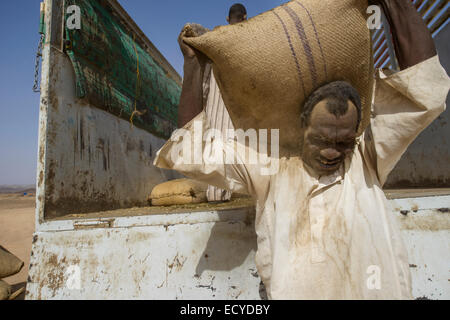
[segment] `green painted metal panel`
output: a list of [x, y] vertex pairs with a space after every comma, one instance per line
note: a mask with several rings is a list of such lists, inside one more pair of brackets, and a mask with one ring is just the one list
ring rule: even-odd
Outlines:
[[81, 28], [70, 30], [67, 23], [65, 29], [65, 51], [71, 60], [76, 76], [76, 93], [78, 98], [86, 99], [91, 104], [130, 121], [135, 125], [163, 138], [168, 138], [176, 127], [177, 121], [177, 108], [181, 91], [180, 83], [172, 78], [150, 53], [144, 49], [136, 34], [129, 28], [125, 24], [106, 0], [65, 0], [66, 22], [70, 15], [66, 9], [72, 5], [77, 5], [81, 11]]

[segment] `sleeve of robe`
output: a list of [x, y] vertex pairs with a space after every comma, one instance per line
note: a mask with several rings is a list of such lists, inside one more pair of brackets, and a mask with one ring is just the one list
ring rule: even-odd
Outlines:
[[[260, 161], [252, 161], [249, 156], [251, 149], [240, 144], [231, 139], [221, 139], [221, 132], [216, 132], [217, 136], [214, 140], [219, 145], [214, 145], [214, 143], [207, 144], [204, 139], [207, 135], [209, 127], [204, 110], [190, 122], [185, 127], [174, 132], [169, 140], [158, 152], [153, 164], [159, 168], [175, 170], [190, 178], [207, 183], [211, 185], [237, 193], [256, 195], [256, 189], [263, 190], [268, 184], [270, 179], [269, 175], [261, 174], [265, 172], [263, 167], [270, 167], [270, 163], [266, 166], [260, 164]], [[257, 153], [252, 153], [252, 155], [259, 157]]]
[[436, 56], [395, 74], [388, 70], [380, 70], [376, 77], [371, 124], [365, 135], [365, 140], [368, 151], [375, 164], [379, 180], [382, 186], [386, 181], [388, 176], [408, 147], [420, 133], [436, 119], [446, 108], [445, 102], [450, 86], [450, 81], [446, 72], [439, 62], [439, 58]]

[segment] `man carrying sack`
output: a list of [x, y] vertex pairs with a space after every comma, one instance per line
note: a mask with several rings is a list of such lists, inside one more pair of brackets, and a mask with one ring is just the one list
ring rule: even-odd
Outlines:
[[[441, 66], [429, 31], [409, 0], [377, 0], [372, 2], [383, 7], [393, 32], [394, 45], [401, 72], [377, 71], [374, 86], [372, 80], [370, 42], [364, 14], [368, 1], [356, 0], [295, 0], [244, 23], [215, 30], [199, 37], [185, 38], [181, 45], [195, 47], [192, 74], [186, 74], [180, 108], [196, 108], [201, 112], [181, 130], [176, 131], [170, 140], [158, 153], [155, 163], [159, 168], [174, 169], [192, 178], [235, 192], [251, 194], [256, 202], [256, 228], [258, 247], [255, 260], [270, 299], [412, 299], [408, 258], [395, 217], [390, 209], [382, 188], [388, 175], [412, 141], [443, 111], [450, 84], [449, 77]], [[235, 126], [280, 129], [280, 144], [289, 156], [269, 159], [277, 164], [278, 170], [269, 176], [260, 169], [268, 164], [250, 163], [247, 158], [249, 147], [240, 145], [229, 138], [221, 140], [221, 161], [186, 163], [185, 153], [196, 152], [185, 140], [195, 136], [196, 130], [209, 128], [202, 106], [202, 71], [205, 63], [204, 54], [212, 61], [216, 78]], [[227, 52], [227, 40], [238, 33], [248, 41], [239, 41]], [[355, 52], [354, 59], [333, 61], [333, 55], [338, 55]], [[257, 44], [267, 34], [274, 41]], [[250, 67], [235, 62], [241, 55]], [[266, 52], [273, 42], [278, 46], [277, 50]], [[200, 152], [204, 153], [208, 146], [204, 140]], [[284, 72], [287, 65], [290, 69], [290, 78]], [[264, 109], [271, 114], [259, 115]], [[265, 73], [271, 73], [271, 77], [263, 77]], [[255, 36], [262, 29], [263, 35]]]
[[[233, 129], [233, 124], [227, 110], [218, 87], [210, 64], [206, 64], [202, 65], [203, 70], [198, 69], [198, 64], [191, 62], [196, 59], [195, 52], [189, 46], [183, 45], [182, 40], [188, 31], [185, 28], [179, 36], [180, 45], [184, 56], [184, 74], [185, 76], [183, 84], [190, 86], [192, 83], [191, 77], [203, 73], [203, 79], [202, 87], [196, 88], [199, 94], [202, 89], [203, 104], [199, 110], [200, 104], [191, 101], [194, 93], [189, 87], [182, 90], [183, 100], [187, 102], [180, 104], [178, 115], [179, 121], [178, 126], [181, 128], [202, 110], [205, 110], [208, 123], [210, 127], [219, 130], [221, 134], [226, 135], [226, 130]], [[208, 202], [214, 202], [227, 201], [231, 199], [231, 192], [211, 185], [209, 185], [206, 193]], [[235, 4], [230, 7], [227, 22], [231, 25], [247, 20], [247, 12], [245, 7], [241, 4]], [[194, 31], [198, 36], [208, 31], [197, 24]]]

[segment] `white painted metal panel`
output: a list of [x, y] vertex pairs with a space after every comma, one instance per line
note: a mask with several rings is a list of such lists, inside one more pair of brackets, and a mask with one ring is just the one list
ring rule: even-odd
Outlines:
[[436, 230], [432, 231], [422, 230], [403, 230], [403, 236], [408, 249], [408, 254], [413, 284], [413, 296], [417, 298], [436, 299], [450, 300], [450, 230]]
[[[252, 213], [245, 209], [240, 212], [242, 219], [238, 221], [233, 218], [233, 212], [228, 221], [214, 222], [225, 219], [217, 213], [192, 213], [191, 222], [165, 226], [160, 223], [166, 223], [165, 216], [158, 216], [163, 220], [150, 226], [79, 229], [68, 231], [36, 232], [34, 239], [27, 289], [27, 299], [260, 299], [259, 290], [260, 281], [254, 265], [254, 256], [256, 248], [256, 240], [253, 223], [248, 223], [247, 215]], [[74, 267], [79, 268], [80, 282], [80, 289], [74, 288], [69, 272]], [[174, 215], [174, 219], [183, 219], [183, 215]], [[129, 217], [130, 224], [136, 219]], [[201, 222], [193, 223], [198, 217]]]

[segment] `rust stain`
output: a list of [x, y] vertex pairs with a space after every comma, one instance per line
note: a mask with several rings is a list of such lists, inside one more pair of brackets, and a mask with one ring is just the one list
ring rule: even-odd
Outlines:
[[44, 172], [41, 170], [39, 174], [38, 186], [39, 188], [42, 184], [44, 179]]
[[[133, 244], [143, 242], [148, 240], [154, 236], [153, 234], [146, 232], [140, 232], [136, 233], [130, 233], [126, 239], [126, 242]], [[148, 254], [145, 260], [144, 258], [144, 262], [148, 257], [149, 256]]]
[[[58, 95], [55, 89], [55, 87], [54, 85], [50, 87], [49, 94], [48, 99], [49, 97], [49, 105], [53, 110], [57, 112], [58, 110], [58, 106], [59, 102]], [[52, 72], [51, 70], [51, 74], [53, 74]], [[52, 65], [51, 68], [52, 70]], [[56, 78], [55, 76], [54, 78]]]
[[105, 140], [101, 138], [99, 138], [97, 142], [97, 144], [96, 149], [99, 150], [102, 155], [102, 160], [104, 172], [110, 169], [110, 149], [109, 140], [105, 142]]
[[169, 273], [171, 273], [174, 268], [175, 268], [176, 271], [180, 271], [184, 265], [184, 264], [187, 260], [187, 258], [182, 256], [180, 257], [178, 256], [178, 252], [177, 254], [173, 260], [172, 263], [167, 265], [169, 269]]
[[46, 217], [50, 219], [66, 215], [77, 214], [84, 214], [96, 212], [100, 212], [109, 210], [113, 210], [121, 208], [121, 204], [117, 201], [108, 199], [106, 195], [101, 196], [97, 195], [98, 196], [90, 199], [81, 199], [77, 197], [64, 197], [60, 198], [56, 201], [52, 201], [46, 202], [46, 207], [45, 211]]
[[[94, 222], [91, 224], [86, 224], [74, 223], [74, 230], [84, 230], [102, 228], [110, 228], [113, 226], [114, 220], [113, 218], [113, 220], [103, 221], [98, 221]], [[90, 242], [92, 243], [88, 243], [88, 245], [94, 243]]]
[[426, 230], [431, 231], [446, 230], [450, 230], [450, 220], [445, 215], [441, 215], [435, 214], [436, 215], [428, 216], [414, 215], [400, 218], [400, 226], [402, 230]]
[[38, 279], [39, 287], [39, 292], [41, 292], [45, 286], [54, 292], [51, 293], [55, 296], [57, 290], [62, 288], [66, 280], [65, 273], [69, 265], [78, 265], [80, 262], [79, 258], [72, 261], [67, 261], [66, 256], [59, 260], [57, 255], [53, 253], [46, 254], [44, 253], [40, 255], [43, 260], [43, 266], [44, 264], [47, 271], [42, 279]]
[[80, 144], [80, 156], [82, 160], [83, 158], [85, 146], [84, 139], [84, 121], [85, 120], [81, 119], [79, 121], [79, 126]]
[[51, 160], [48, 168], [48, 172], [46, 182], [46, 189], [45, 194], [46, 202], [50, 200], [54, 193], [55, 187], [55, 169], [56, 165], [54, 160]]
[[110, 144], [108, 139], [107, 144], [107, 170], [111, 169], [110, 168]]
[[44, 142], [42, 141], [40, 141], [39, 146], [40, 144], [39, 149], [39, 161], [42, 166], [44, 165]]
[[443, 177], [443, 176], [433, 179], [422, 178], [418, 178], [413, 180], [397, 179], [393, 173], [389, 178], [389, 179], [383, 187], [386, 189], [400, 189], [423, 188], [450, 188], [450, 177]]
[[126, 152], [128, 156], [129, 152], [131, 152], [135, 150], [136, 148], [135, 144], [133, 143], [135, 142], [130, 139], [127, 139], [126, 148]]

